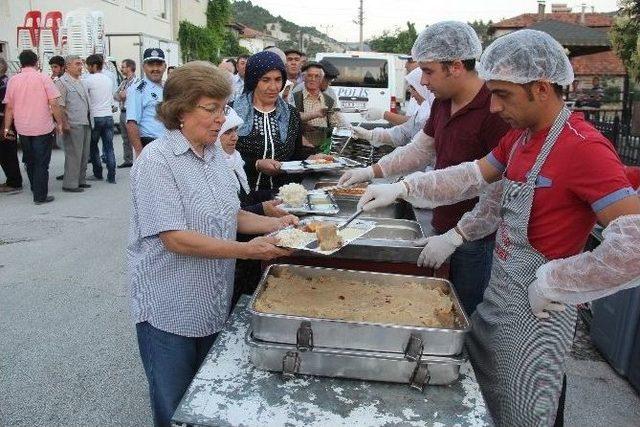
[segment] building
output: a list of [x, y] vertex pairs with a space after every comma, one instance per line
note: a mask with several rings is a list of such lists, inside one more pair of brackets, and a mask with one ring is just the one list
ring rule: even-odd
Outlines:
[[[179, 21], [188, 21], [196, 25], [205, 26], [207, 0], [44, 0], [1, 0], [0, 5], [0, 14], [2, 21], [0, 28], [0, 55], [11, 61], [15, 61], [19, 52], [17, 46], [17, 28], [24, 25], [25, 15], [32, 10], [41, 11], [43, 19], [48, 12], [55, 11], [61, 12], [63, 21], [66, 13], [81, 8], [85, 8], [102, 12], [104, 19], [104, 27], [107, 34], [114, 33], [123, 34], [142, 33], [151, 39], [163, 40], [175, 44], [179, 28]], [[135, 37], [130, 40], [111, 47], [109, 54], [119, 60], [127, 57], [138, 58], [139, 46], [135, 45]]]
[[238, 22], [233, 22], [227, 26], [234, 32], [238, 39], [239, 45], [246, 48], [251, 54], [264, 50], [265, 47], [277, 45], [281, 40], [273, 36], [260, 31], [256, 30]]
[[616, 87], [622, 89], [624, 77], [627, 73], [621, 59], [611, 49], [608, 32], [613, 24], [615, 12], [604, 13], [588, 12], [585, 5], [581, 6], [581, 11], [576, 13], [564, 3], [551, 4], [551, 12], [546, 11], [545, 1], [541, 0], [536, 3], [538, 7], [536, 13], [526, 13], [494, 23], [489, 30], [490, 36], [497, 37], [524, 28], [535, 29], [549, 33], [568, 49], [571, 62], [573, 66], [577, 82], [573, 86], [579, 90], [591, 89], [594, 76], [600, 78], [602, 85]]

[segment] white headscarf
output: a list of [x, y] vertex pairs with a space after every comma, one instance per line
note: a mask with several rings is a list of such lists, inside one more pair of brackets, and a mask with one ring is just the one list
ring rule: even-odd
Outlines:
[[229, 166], [235, 173], [243, 190], [248, 194], [250, 190], [246, 173], [244, 170], [244, 162], [239, 152], [236, 150], [231, 154], [226, 153], [222, 147], [221, 136], [228, 130], [238, 127], [244, 123], [243, 119], [231, 108], [226, 118], [220, 129], [216, 143], [222, 151]]
[[409, 74], [405, 75], [405, 79], [408, 83], [412, 87], [421, 95], [428, 104], [428, 106], [432, 104], [435, 97], [425, 86], [421, 84], [422, 72], [422, 68], [417, 68], [412, 70]]

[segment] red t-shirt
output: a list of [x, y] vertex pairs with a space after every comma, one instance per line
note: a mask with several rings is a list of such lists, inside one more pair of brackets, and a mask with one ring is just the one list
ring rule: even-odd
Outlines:
[[[615, 202], [634, 194], [619, 158], [611, 143], [590, 124], [585, 121], [582, 113], [572, 113], [542, 168], [537, 179], [527, 235], [533, 247], [549, 259], [565, 258], [581, 252], [596, 221], [595, 213]], [[517, 145], [506, 170], [506, 178], [524, 183], [526, 174], [531, 170], [548, 133], [548, 129], [533, 134], [529, 142]], [[510, 130], [487, 158], [499, 170], [504, 170], [513, 146], [519, 139], [524, 130]], [[498, 236], [496, 240], [497, 251], [501, 243]]]
[[637, 190], [640, 188], [640, 167], [636, 166], [625, 166], [625, 173], [633, 188]]
[[[489, 112], [491, 93], [484, 84], [472, 101], [451, 116], [451, 100], [436, 99], [432, 106], [430, 116], [425, 125], [424, 132], [429, 136], [433, 137], [436, 154], [435, 169], [441, 169], [482, 158], [489, 154], [511, 127], [497, 115]], [[434, 208], [432, 224], [437, 233], [443, 233], [454, 227], [465, 213], [472, 210], [479, 199], [475, 198], [450, 205]]]

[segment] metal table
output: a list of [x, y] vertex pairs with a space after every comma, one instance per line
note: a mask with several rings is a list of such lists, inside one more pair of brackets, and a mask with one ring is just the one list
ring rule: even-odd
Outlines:
[[307, 376], [283, 382], [279, 374], [258, 370], [249, 362], [249, 354], [244, 338], [249, 325], [248, 296], [243, 296], [234, 310], [226, 326], [217, 339], [173, 416], [173, 423], [177, 425], [212, 426], [374, 426], [397, 425], [412, 426], [435, 425], [481, 426], [493, 425], [469, 362], [462, 366], [460, 380], [449, 386], [428, 386], [423, 394], [405, 385]]

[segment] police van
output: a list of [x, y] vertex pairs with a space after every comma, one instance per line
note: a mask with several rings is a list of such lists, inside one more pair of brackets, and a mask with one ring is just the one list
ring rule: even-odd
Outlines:
[[357, 52], [335, 53], [324, 52], [316, 54], [316, 61], [327, 60], [339, 70], [340, 74], [330, 85], [336, 93], [342, 111], [350, 122], [357, 124], [363, 121], [363, 115], [359, 112], [372, 108], [377, 108], [387, 111], [397, 112], [404, 97], [406, 89], [404, 65], [405, 61], [395, 54], [371, 52]]

